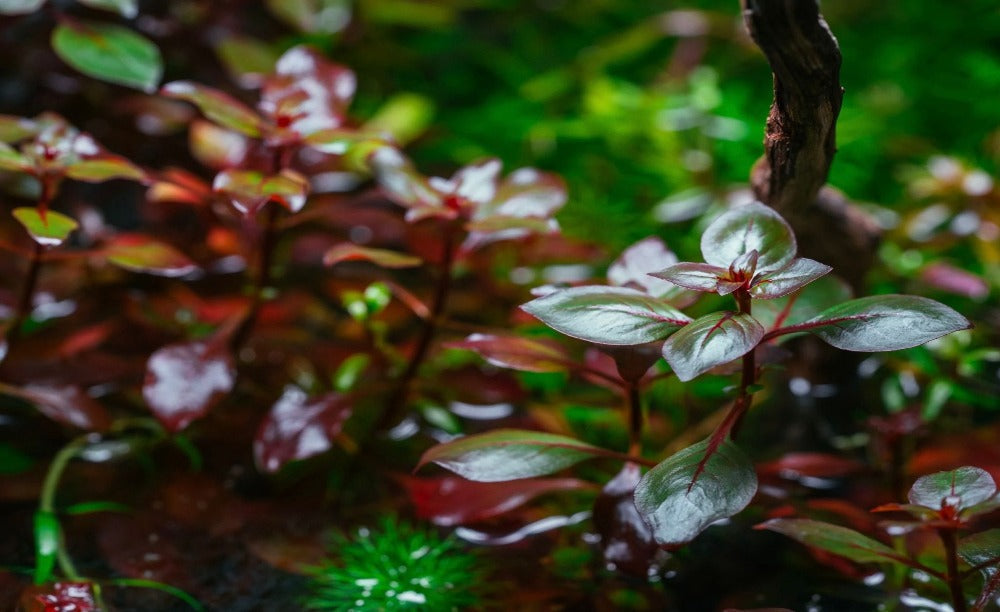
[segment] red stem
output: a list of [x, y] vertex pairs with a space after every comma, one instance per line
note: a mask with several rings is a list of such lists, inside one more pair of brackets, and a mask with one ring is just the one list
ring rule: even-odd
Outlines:
[[950, 592], [952, 600], [952, 605], [954, 612], [966, 612], [967, 606], [962, 586], [962, 576], [958, 568], [958, 560], [955, 529], [946, 527], [936, 529], [945, 549], [946, 563], [946, 571], [945, 576]]
[[627, 411], [629, 431], [629, 440], [628, 455], [637, 456], [641, 454], [642, 442], [643, 418], [640, 389], [637, 383], [632, 382], [627, 385], [627, 394], [628, 398]]

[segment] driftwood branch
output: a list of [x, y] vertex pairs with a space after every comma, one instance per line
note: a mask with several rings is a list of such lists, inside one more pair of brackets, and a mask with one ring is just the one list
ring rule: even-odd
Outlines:
[[774, 76], [774, 99], [766, 122], [765, 153], [751, 171], [751, 186], [757, 198], [775, 208], [789, 220], [799, 237], [803, 254], [831, 265], [855, 287], [860, 287], [865, 273], [873, 260], [880, 230], [869, 218], [847, 202], [839, 193], [824, 187], [836, 151], [835, 128], [844, 94], [839, 79], [841, 56], [837, 42], [821, 14], [816, 0], [742, 0], [744, 21], [751, 36], [767, 57]]

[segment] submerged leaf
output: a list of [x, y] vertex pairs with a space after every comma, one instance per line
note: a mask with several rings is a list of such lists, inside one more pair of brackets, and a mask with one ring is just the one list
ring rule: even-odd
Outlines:
[[235, 382], [236, 370], [231, 354], [221, 346], [204, 341], [193, 341], [165, 346], [156, 351], [149, 357], [142, 393], [148, 407], [169, 432], [178, 432], [195, 420], [205, 415], [212, 406], [231, 391]]
[[163, 68], [159, 49], [153, 43], [128, 28], [111, 24], [75, 21], [57, 25], [52, 36], [52, 49], [67, 63], [86, 75], [151, 93], [155, 90], [161, 77]]
[[177, 277], [184, 276], [198, 269], [197, 265], [185, 255], [169, 245], [142, 234], [118, 234], [109, 240], [101, 250], [109, 262], [128, 270], [168, 277]]
[[296, 387], [288, 387], [264, 419], [255, 438], [253, 447], [256, 464], [263, 470], [270, 473], [276, 472], [290, 461], [301, 460], [323, 453], [332, 448], [334, 439], [341, 433], [344, 424], [353, 412], [353, 405], [349, 396], [333, 393], [311, 398], [304, 392]]
[[735, 260], [754, 250], [758, 252], [756, 271], [760, 273], [775, 271], [785, 266], [795, 255], [797, 247], [795, 237], [789, 225], [776, 211], [758, 201], [728, 210], [710, 224], [701, 236], [701, 251], [705, 261], [710, 264], [728, 269]]
[[663, 347], [663, 355], [681, 381], [688, 381], [716, 366], [730, 362], [742, 356], [754, 348], [764, 336], [765, 330], [751, 315], [726, 312], [718, 312], [706, 315], [690, 323], [668, 338]]
[[78, 228], [78, 223], [70, 217], [54, 211], [48, 211], [43, 215], [38, 209], [31, 207], [19, 207], [12, 211], [13, 216], [21, 223], [35, 242], [44, 247], [53, 247], [61, 245], [68, 238], [70, 234]]
[[781, 533], [811, 547], [841, 556], [860, 563], [875, 563], [888, 562], [899, 563], [899, 554], [891, 548], [854, 530], [840, 526], [814, 520], [797, 518], [776, 518], [755, 527]]
[[757, 490], [757, 479], [751, 460], [730, 440], [722, 442], [708, 460], [704, 461], [709, 441], [705, 440], [675, 454], [647, 472], [635, 490], [635, 503], [638, 510], [652, 530], [657, 543], [664, 548], [678, 546], [692, 540], [714, 522], [735, 515], [749, 504]]
[[412, 255], [384, 249], [364, 247], [351, 243], [342, 243], [331, 248], [324, 254], [323, 263], [328, 267], [344, 261], [367, 261], [386, 268], [398, 269], [418, 266], [423, 262], [420, 258]]
[[997, 485], [990, 473], [980, 468], [967, 466], [955, 470], [935, 473], [918, 478], [909, 491], [908, 498], [911, 503], [936, 510], [942, 509], [946, 502], [956, 510], [962, 510], [991, 499], [997, 493]]
[[197, 106], [206, 117], [221, 126], [252, 137], [258, 137], [261, 133], [262, 120], [256, 113], [241, 102], [219, 90], [188, 81], [174, 81], [163, 86], [161, 93], [169, 97], [185, 100]]
[[760, 299], [772, 299], [781, 297], [800, 289], [808, 284], [832, 271], [831, 267], [807, 258], [796, 258], [783, 268], [755, 279], [751, 287], [751, 296]]
[[603, 344], [618, 345], [632, 345], [661, 340], [689, 322], [690, 318], [666, 303], [637, 290], [623, 287], [583, 286], [556, 291], [520, 307], [554, 329], [572, 337]]
[[277, 202], [293, 213], [300, 211], [305, 204], [309, 187], [308, 180], [299, 173], [289, 170], [284, 170], [276, 175], [267, 175], [258, 171], [229, 169], [218, 173], [213, 182], [213, 190], [229, 199], [235, 208], [246, 215], [252, 215], [269, 202]]
[[488, 334], [472, 334], [464, 340], [446, 343], [445, 348], [472, 350], [488, 362], [496, 366], [531, 372], [562, 372], [567, 370], [570, 357], [561, 346], [551, 341], [511, 336]]
[[578, 441], [569, 437], [536, 431], [501, 429], [482, 434], [468, 436], [433, 447], [424, 453], [416, 468], [433, 462], [470, 480], [482, 482], [499, 482], [551, 474], [587, 459], [599, 456], [620, 456], [616, 453]]

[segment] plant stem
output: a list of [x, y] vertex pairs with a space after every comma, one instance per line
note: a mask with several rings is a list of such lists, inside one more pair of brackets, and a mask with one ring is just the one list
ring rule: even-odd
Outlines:
[[[756, 381], [757, 375], [755, 354], [756, 346], [742, 356], [741, 376], [737, 398], [733, 410], [732, 426], [729, 435], [733, 440], [737, 434], [743, 418], [751, 403], [751, 394], [749, 389]], [[751, 315], [751, 297], [748, 290], [740, 289], [735, 292], [735, 297], [741, 314]]]
[[20, 330], [24, 322], [31, 314], [33, 301], [45, 249], [41, 244], [35, 243], [25, 280], [21, 290], [15, 315], [7, 331], [8, 339], [12, 341], [16, 340], [20, 334]]
[[962, 576], [958, 568], [958, 561], [955, 529], [948, 527], [940, 527], [937, 531], [945, 550], [946, 562], [946, 579], [950, 592], [954, 612], [966, 612], [967, 606], [962, 587]]
[[[70, 461], [89, 443], [90, 438], [89, 434], [75, 439], [60, 450], [53, 459], [44, 480], [39, 502], [39, 513], [55, 516], [55, 500], [60, 479]], [[66, 578], [72, 581], [79, 581], [81, 578], [74, 565], [69, 555], [64, 542], [62, 529], [60, 524], [58, 547], [56, 553], [57, 561], [62, 572]]]
[[451, 287], [453, 270], [457, 248], [455, 244], [455, 227], [449, 222], [444, 229], [444, 239], [442, 247], [442, 260], [439, 265], [439, 278], [431, 304], [429, 315], [424, 321], [416, 347], [387, 402], [387, 407], [379, 421], [379, 426], [383, 428], [398, 419], [406, 404], [406, 400], [420, 367], [426, 358], [436, 332], [441, 322]]
[[627, 392], [628, 400], [627, 409], [629, 433], [629, 440], [628, 455], [637, 456], [641, 454], [642, 442], [643, 418], [640, 389], [638, 383], [632, 382], [627, 385]]

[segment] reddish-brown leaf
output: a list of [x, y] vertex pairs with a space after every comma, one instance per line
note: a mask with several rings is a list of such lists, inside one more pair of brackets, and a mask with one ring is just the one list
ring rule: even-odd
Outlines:
[[353, 412], [352, 397], [333, 393], [311, 398], [297, 387], [288, 387], [261, 424], [253, 444], [254, 456], [259, 468], [269, 473], [278, 472], [287, 462], [305, 459], [327, 451], [332, 448], [334, 439], [341, 433], [344, 424]]
[[235, 383], [236, 371], [233, 358], [222, 342], [192, 341], [165, 346], [154, 352], [149, 358], [142, 392], [147, 405], [160, 422], [171, 432], [181, 431], [194, 420], [203, 416], [210, 408], [230, 391]]
[[56, 583], [28, 586], [20, 595], [17, 609], [22, 612], [97, 612], [98, 608], [91, 583], [81, 582], [54, 582]]

